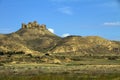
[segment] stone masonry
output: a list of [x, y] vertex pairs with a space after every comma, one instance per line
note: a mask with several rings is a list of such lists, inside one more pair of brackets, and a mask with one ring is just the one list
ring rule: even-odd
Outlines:
[[45, 24], [41, 24], [41, 25], [36, 22], [38, 21], [33, 21], [35, 22], [29, 22], [28, 24], [22, 23], [22, 29], [26, 29], [27, 27], [27, 29], [36, 28], [46, 29], [46, 25]]

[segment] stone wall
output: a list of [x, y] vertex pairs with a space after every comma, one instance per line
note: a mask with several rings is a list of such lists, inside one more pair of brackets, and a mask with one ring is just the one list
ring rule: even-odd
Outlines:
[[38, 21], [33, 21], [35, 22], [29, 22], [28, 24], [22, 23], [22, 29], [26, 28], [30, 29], [28, 28], [37, 28], [46, 29], [46, 25], [44, 24], [41, 25], [36, 22]]

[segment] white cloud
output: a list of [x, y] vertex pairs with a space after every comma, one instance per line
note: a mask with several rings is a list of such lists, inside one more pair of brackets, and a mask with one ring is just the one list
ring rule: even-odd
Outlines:
[[109, 26], [120, 26], [120, 21], [116, 22], [105, 22], [104, 25]]
[[68, 33], [66, 33], [62, 35], [62, 37], [66, 37], [71, 35]]
[[73, 14], [73, 12], [71, 8], [72, 7], [61, 7], [63, 8], [58, 8], [58, 11], [64, 14], [71, 15]]
[[48, 28], [49, 31], [53, 33], [54, 33], [54, 29], [50, 28]]
[[118, 7], [118, 3], [115, 1], [108, 1], [105, 3], [101, 4], [101, 6], [106, 7]]

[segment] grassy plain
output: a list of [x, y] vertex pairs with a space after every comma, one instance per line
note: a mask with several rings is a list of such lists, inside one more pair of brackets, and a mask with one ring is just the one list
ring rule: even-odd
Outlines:
[[[118, 56], [85, 56], [55, 56], [51, 58], [57, 58], [62, 62], [58, 63], [54, 63], [40, 62], [42, 61], [37, 58], [36, 60], [36, 56], [27, 55], [27, 56], [22, 57], [15, 55], [16, 56], [12, 56], [8, 62], [9, 63], [2, 63], [8, 61], [0, 61], [2, 62], [0, 65], [0, 79], [5, 80], [40, 80], [81, 80], [86, 80], [90, 79], [95, 80], [120, 80], [120, 76], [119, 78], [120, 72], [120, 57]], [[64, 61], [67, 60], [63, 58], [66, 58], [70, 60], [71, 61]], [[45, 57], [45, 59], [48, 59], [50, 57]], [[28, 60], [30, 61], [27, 61]]]

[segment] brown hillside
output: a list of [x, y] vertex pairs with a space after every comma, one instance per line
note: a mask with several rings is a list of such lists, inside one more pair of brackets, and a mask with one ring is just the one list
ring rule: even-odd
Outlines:
[[116, 54], [120, 53], [120, 42], [116, 41], [113, 41], [107, 40], [103, 38], [96, 36], [89, 36], [85, 37], [79, 36], [70, 36], [63, 38], [60, 37], [50, 32], [46, 27], [46, 25], [42, 24], [43, 25], [38, 24], [35, 20], [34, 22], [30, 22], [27, 24], [22, 24], [22, 28], [17, 31], [13, 33], [9, 34], [4, 34], [6, 35], [0, 34], [0, 51], [6, 52], [9, 51], [13, 51], [17, 52], [18, 51], [22, 51], [26, 53], [34, 53], [38, 52], [47, 53], [63, 53], [68, 54], [66, 53], [87, 54], [109, 54], [111, 53]]

